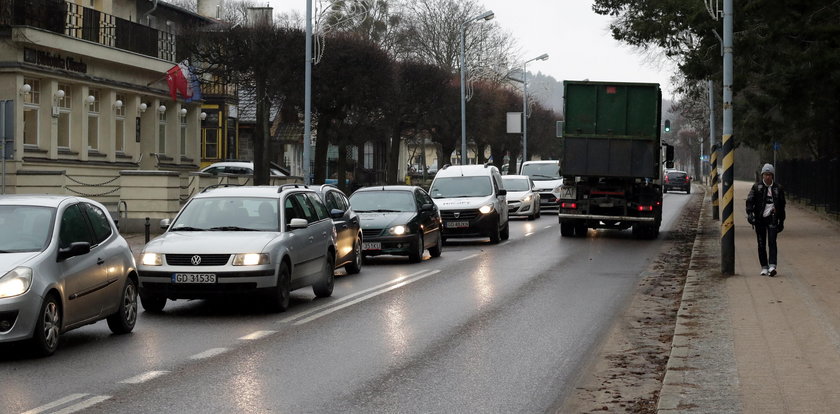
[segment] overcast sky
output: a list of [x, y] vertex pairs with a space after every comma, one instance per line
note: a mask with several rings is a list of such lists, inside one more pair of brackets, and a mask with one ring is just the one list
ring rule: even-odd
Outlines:
[[[670, 99], [673, 89], [669, 79], [674, 70], [673, 66], [661, 59], [653, 59], [613, 39], [609, 33], [609, 17], [597, 15], [591, 9], [592, 0], [478, 0], [495, 13], [495, 22], [514, 37], [521, 48], [524, 59], [530, 59], [547, 52], [550, 56], [547, 61], [535, 61], [528, 64], [529, 73], [541, 72], [558, 80], [576, 80], [646, 82], [659, 83], [663, 89], [663, 98]], [[302, 15], [306, 0], [268, 0], [275, 13], [297, 9]]]

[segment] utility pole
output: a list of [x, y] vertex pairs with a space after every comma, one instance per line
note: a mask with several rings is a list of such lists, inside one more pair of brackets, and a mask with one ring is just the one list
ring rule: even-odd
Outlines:
[[306, 19], [305, 60], [305, 109], [303, 149], [303, 166], [304, 184], [310, 184], [311, 135], [311, 94], [312, 72], [312, 0], [307, 0], [306, 5]]
[[723, 164], [722, 188], [723, 198], [721, 228], [721, 271], [723, 275], [735, 275], [734, 267], [735, 259], [733, 203], [734, 199], [734, 156], [733, 133], [733, 95], [732, 91], [733, 79], [733, 0], [724, 0], [723, 15], [723, 42], [724, 46], [723, 69], [723, 135], [722, 140]]
[[712, 192], [712, 212], [714, 220], [719, 220], [719, 199], [718, 186], [717, 157], [717, 152], [718, 146], [715, 142], [715, 119], [714, 96], [714, 85], [712, 80], [708, 80], [710, 117], [709, 119], [710, 125], [710, 132], [709, 136], [710, 146], [710, 181]]

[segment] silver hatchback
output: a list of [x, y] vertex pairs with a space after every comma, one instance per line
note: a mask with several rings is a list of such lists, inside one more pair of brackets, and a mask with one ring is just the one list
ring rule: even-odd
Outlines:
[[241, 186], [209, 188], [193, 197], [181, 210], [174, 221], [162, 220], [160, 225], [167, 229], [165, 233], [151, 241], [144, 248], [139, 266], [140, 282], [140, 301], [147, 312], [162, 312], [168, 299], [200, 299], [236, 295], [263, 296], [274, 310], [283, 311], [289, 306], [290, 291], [311, 285], [317, 298], [332, 295], [334, 283], [334, 267], [336, 255], [336, 233], [328, 212], [317, 193], [301, 185], [278, 186]]
[[109, 327], [114, 333], [123, 334], [133, 330], [137, 315], [137, 278], [135, 261], [127, 242], [119, 234], [113, 221], [104, 206], [95, 201], [79, 197], [51, 195], [0, 195], [0, 342], [30, 340], [36, 353], [46, 356], [54, 353], [59, 343], [59, 334], [106, 318]]

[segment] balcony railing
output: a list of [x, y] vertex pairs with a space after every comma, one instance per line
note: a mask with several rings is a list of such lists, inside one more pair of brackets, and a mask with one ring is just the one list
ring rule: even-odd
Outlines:
[[0, 0], [0, 26], [20, 25], [31, 26], [72, 37], [89, 41], [108, 46], [170, 61], [176, 61], [176, 36], [153, 28], [63, 0]]

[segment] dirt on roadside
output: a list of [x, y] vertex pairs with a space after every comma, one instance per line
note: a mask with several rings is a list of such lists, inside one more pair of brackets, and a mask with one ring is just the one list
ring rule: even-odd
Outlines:
[[601, 348], [583, 371], [575, 387], [557, 413], [595, 413], [600, 412], [655, 413], [670, 352], [676, 320], [697, 229], [697, 224], [703, 199], [702, 192], [693, 193], [679, 221], [675, 231], [669, 232], [661, 250], [641, 279], [638, 289], [625, 312], [616, 319]]

